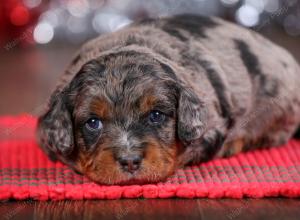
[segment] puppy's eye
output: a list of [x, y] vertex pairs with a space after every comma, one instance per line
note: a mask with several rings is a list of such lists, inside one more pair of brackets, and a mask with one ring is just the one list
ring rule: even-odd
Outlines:
[[88, 120], [87, 121], [85, 124], [85, 126], [88, 130], [92, 132], [96, 132], [102, 129], [102, 123], [101, 123], [100, 119], [94, 117], [92, 118], [91, 118]]
[[165, 114], [157, 110], [154, 110], [150, 112], [149, 116], [149, 120], [151, 123], [158, 124], [162, 124], [160, 123], [164, 122], [166, 116], [165, 115]]

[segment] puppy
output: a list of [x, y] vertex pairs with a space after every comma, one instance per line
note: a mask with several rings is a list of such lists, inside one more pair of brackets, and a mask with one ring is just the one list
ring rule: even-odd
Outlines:
[[292, 137], [300, 123], [300, 68], [294, 58], [286, 51], [254, 32], [216, 18], [183, 15], [155, 20], [151, 19], [135, 23], [117, 32], [101, 36], [85, 44], [75, 57], [52, 95], [46, 112], [38, 119], [38, 137], [41, 148], [53, 159], [58, 159], [93, 180], [103, 184], [124, 184], [158, 182], [169, 176], [178, 168], [191, 163], [198, 163], [218, 157], [228, 156], [251, 149], [282, 145]]

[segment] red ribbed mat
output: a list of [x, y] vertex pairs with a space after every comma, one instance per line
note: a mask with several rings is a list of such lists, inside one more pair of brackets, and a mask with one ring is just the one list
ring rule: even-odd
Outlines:
[[216, 198], [227, 197], [232, 198], [253, 197], [257, 198], [282, 196], [287, 197], [300, 197], [300, 141], [292, 140], [286, 145], [281, 147], [244, 153], [228, 159], [219, 159], [196, 166], [187, 167], [178, 171], [165, 182], [156, 184], [123, 186], [103, 186], [95, 184], [84, 177], [75, 173], [63, 164], [49, 161], [37, 145], [34, 139], [34, 132], [37, 118], [27, 115], [15, 117], [0, 117], [0, 199], [26, 199], [30, 198], [38, 200], [87, 199], [111, 199], [144, 197], [145, 198], [162, 198], [177, 197], [188, 198], [203, 197]]

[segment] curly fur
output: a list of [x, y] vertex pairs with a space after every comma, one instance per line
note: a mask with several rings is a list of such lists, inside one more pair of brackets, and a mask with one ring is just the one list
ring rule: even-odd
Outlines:
[[[68, 68], [51, 98], [46, 112], [39, 119], [38, 133], [41, 147], [50, 157], [58, 159], [99, 183], [114, 184], [160, 181], [172, 174], [174, 170], [189, 163], [197, 163], [217, 157], [229, 156], [245, 150], [282, 145], [293, 135], [300, 123], [300, 68], [294, 58], [286, 51], [258, 34], [217, 18], [202, 17], [187, 15], [182, 15], [170, 18], [151, 19], [135, 23], [117, 32], [101, 36], [85, 44], [76, 55]], [[135, 174], [123, 172], [116, 160], [123, 155], [138, 155], [144, 158], [140, 168]], [[93, 114], [102, 119], [103, 127], [100, 136], [92, 137], [83, 131], [84, 122]], [[168, 115], [163, 125], [154, 127], [148, 124], [144, 116], [150, 111], [158, 108]]]

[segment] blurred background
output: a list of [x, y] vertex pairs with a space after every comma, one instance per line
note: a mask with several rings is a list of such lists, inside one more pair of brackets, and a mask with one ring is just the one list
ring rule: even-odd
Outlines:
[[0, 0], [0, 115], [7, 114], [19, 114], [25, 112], [35, 115], [39, 114], [43, 105], [54, 88], [56, 82], [75, 52], [83, 42], [101, 34], [115, 31], [137, 20], [149, 17], [155, 18], [185, 13], [218, 16], [254, 30], [286, 48], [300, 61], [300, 0], [17, 0], [16, 0]]

